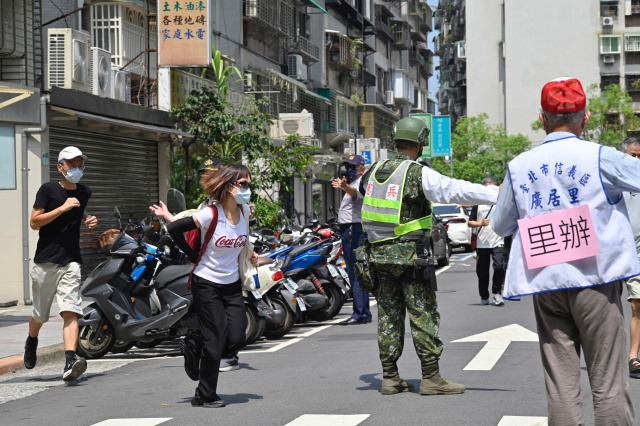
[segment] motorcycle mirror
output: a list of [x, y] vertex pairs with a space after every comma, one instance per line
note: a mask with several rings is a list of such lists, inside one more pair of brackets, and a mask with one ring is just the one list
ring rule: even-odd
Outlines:
[[115, 206], [114, 209], [114, 216], [119, 220], [121, 219], [121, 215], [117, 206]]
[[251, 226], [255, 226], [257, 222], [256, 218], [255, 217], [251, 217], [249, 221], [249, 225]]
[[159, 248], [160, 247], [168, 245], [173, 241], [170, 235], [163, 235], [160, 239], [158, 243]]

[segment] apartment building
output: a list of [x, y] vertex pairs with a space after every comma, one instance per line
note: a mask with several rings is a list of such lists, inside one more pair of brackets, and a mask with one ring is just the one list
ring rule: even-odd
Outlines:
[[591, 0], [579, 3], [544, 0], [529, 3], [513, 0], [440, 0], [435, 15], [434, 26], [441, 31], [434, 41], [441, 60], [438, 97], [441, 114], [451, 114], [453, 121], [461, 117], [487, 113], [492, 124], [502, 124], [511, 133], [522, 133], [531, 139], [534, 146], [544, 139], [543, 131], [532, 132], [530, 125], [538, 116], [540, 91], [545, 83], [557, 77], [570, 76], [580, 79], [585, 87], [595, 83], [603, 88], [610, 84], [619, 84], [629, 90], [634, 101], [634, 106], [640, 112], [640, 91], [631, 86], [640, 76], [640, 0]]

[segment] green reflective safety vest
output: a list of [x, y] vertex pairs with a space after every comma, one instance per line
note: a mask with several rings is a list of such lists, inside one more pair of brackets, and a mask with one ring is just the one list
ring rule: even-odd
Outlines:
[[369, 242], [374, 243], [394, 239], [411, 232], [424, 229], [429, 230], [432, 226], [432, 218], [431, 213], [427, 216], [404, 223], [400, 223], [400, 218], [402, 207], [402, 200], [404, 185], [408, 168], [413, 162], [406, 159], [389, 177], [385, 182], [378, 182], [375, 176], [378, 170], [383, 163], [379, 163], [371, 173], [366, 188], [366, 193], [363, 201], [362, 214], [362, 220]]

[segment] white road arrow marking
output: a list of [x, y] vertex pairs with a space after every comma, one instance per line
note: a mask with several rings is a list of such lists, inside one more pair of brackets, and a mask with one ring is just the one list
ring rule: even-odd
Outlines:
[[548, 422], [546, 417], [535, 417], [513, 416], [503, 416], [498, 426], [548, 426]]
[[503, 327], [465, 338], [454, 341], [451, 343], [472, 342], [488, 342], [483, 348], [471, 361], [463, 370], [491, 370], [506, 350], [512, 341], [534, 342], [538, 342], [538, 338], [537, 334], [517, 324], [513, 324], [508, 326]]
[[93, 426], [155, 426], [170, 420], [173, 418], [130, 418], [128, 419], [111, 419], [92, 425]]
[[285, 426], [355, 426], [367, 419], [370, 415], [369, 414], [353, 415], [311, 415], [307, 414], [299, 417]]

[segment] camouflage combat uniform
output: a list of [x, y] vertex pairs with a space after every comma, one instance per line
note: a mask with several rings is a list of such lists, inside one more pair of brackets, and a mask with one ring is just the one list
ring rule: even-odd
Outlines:
[[[402, 354], [404, 341], [405, 311], [409, 312], [412, 336], [417, 354], [422, 362], [438, 361], [443, 348], [442, 341], [437, 337], [440, 319], [437, 309], [436, 295], [429, 284], [417, 284], [413, 278], [414, 261], [417, 257], [416, 242], [423, 238], [425, 230], [411, 232], [393, 240], [370, 244], [370, 267], [377, 283], [375, 293], [378, 304], [378, 342], [381, 361], [395, 363]], [[428, 215], [430, 211], [430, 202], [426, 199], [422, 187], [422, 165], [413, 162], [407, 172], [402, 197], [401, 223]], [[384, 177], [380, 171], [386, 171], [386, 175], [390, 175], [406, 160], [412, 160], [408, 155], [398, 153], [395, 158], [383, 164], [378, 171], [377, 177], [381, 181]], [[368, 180], [368, 175], [363, 180]]]

